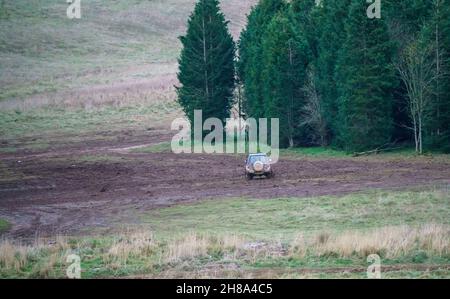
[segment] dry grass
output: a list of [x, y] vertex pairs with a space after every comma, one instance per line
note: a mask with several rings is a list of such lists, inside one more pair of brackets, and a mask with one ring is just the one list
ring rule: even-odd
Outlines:
[[430, 254], [437, 256], [450, 255], [450, 227], [446, 225], [431, 224], [427, 224], [416, 228], [405, 226], [387, 227], [370, 231], [348, 231], [336, 234], [326, 233], [321, 233], [314, 237], [308, 243], [302, 235], [298, 236], [291, 245], [291, 254], [305, 256], [307, 252], [311, 252], [319, 256], [324, 256], [329, 255], [343, 257], [350, 257], [356, 255], [362, 257], [366, 257], [371, 254], [377, 253], [386, 258], [397, 258], [411, 253], [416, 250], [422, 250]]
[[[0, 100], [0, 109], [33, 109], [37, 107], [78, 107], [104, 105], [126, 105], [147, 101], [173, 99], [178, 57], [181, 44], [177, 38], [186, 32], [187, 19], [194, 7], [196, 0], [158, 0], [133, 2], [120, 0], [104, 5], [103, 1], [95, 0], [84, 2], [84, 15], [81, 22], [68, 22], [65, 13], [66, 5], [52, 0], [31, 1], [23, 0], [7, 1], [6, 8], [10, 17], [0, 20], [2, 27], [9, 28], [0, 33], [0, 44], [4, 45], [0, 52]], [[226, 18], [230, 21], [229, 28], [236, 39], [246, 22], [246, 14], [257, 0], [229, 0], [221, 2]]]
[[[257, 262], [289, 258], [309, 260], [309, 258], [321, 257], [365, 259], [369, 254], [378, 254], [384, 259], [399, 259], [422, 252], [427, 256], [446, 258], [450, 257], [450, 225], [427, 224], [419, 227], [399, 226], [386, 227], [368, 231], [351, 230], [338, 233], [322, 232], [307, 236], [300, 234], [293, 240], [284, 244], [280, 241], [251, 241], [241, 236], [233, 234], [219, 236], [192, 232], [182, 237], [169, 240], [157, 240], [152, 232], [145, 230], [138, 230], [123, 232], [113, 239], [84, 239], [67, 241], [65, 237], [58, 237], [52, 241], [39, 239], [32, 245], [15, 244], [7, 240], [0, 241], [0, 276], [7, 277], [11, 275], [21, 277], [63, 277], [65, 273], [65, 259], [70, 252], [77, 252], [83, 261], [96, 260], [96, 264], [90, 266], [116, 275], [125, 269], [125, 273], [152, 273], [155, 265], [164, 272], [156, 275], [180, 276], [199, 277], [213, 277], [227, 273], [246, 277], [238, 265], [242, 263], [251, 265]], [[284, 271], [278, 268], [275, 277]], [[83, 267], [84, 272], [94, 270]]]
[[16, 245], [7, 240], [0, 242], [0, 266], [5, 269], [19, 271], [27, 265], [28, 257], [29, 252], [30, 248], [25, 246]]
[[51, 240], [41, 238], [37, 238], [33, 244], [29, 245], [24, 245], [20, 243], [14, 243], [9, 240], [4, 240], [0, 241], [0, 268], [5, 271], [12, 271], [16, 273], [19, 273], [31, 267], [30, 276], [37, 277], [47, 278], [51, 272], [55, 270], [57, 264], [61, 263], [69, 250], [70, 246], [65, 237], [61, 236], [57, 236], [55, 239]]
[[233, 251], [243, 247], [246, 243], [246, 240], [241, 236], [239, 236], [235, 234], [228, 234], [230, 235], [225, 235], [220, 238], [219, 241], [220, 246], [226, 250]]
[[176, 262], [181, 261], [185, 259], [197, 257], [202, 256], [206, 256], [209, 248], [211, 244], [211, 240], [207, 237], [194, 233], [189, 233], [181, 239], [169, 242], [167, 247], [167, 251], [164, 256], [164, 260], [168, 262]]
[[0, 101], [0, 111], [12, 110], [17, 111], [32, 111], [39, 108], [48, 107], [56, 109], [82, 109], [89, 111], [105, 107], [111, 107], [118, 108], [134, 106], [161, 106], [162, 111], [172, 109], [176, 95], [173, 85], [177, 82], [174, 78], [170, 78], [165, 76], [152, 80], [145, 83], [137, 83], [119, 84], [108, 86], [94, 87], [89, 89], [58, 93], [33, 96], [25, 99], [11, 99]]
[[150, 256], [155, 253], [155, 250], [158, 245], [152, 233], [147, 231], [136, 231], [131, 233], [124, 233], [119, 237], [115, 239], [113, 243], [107, 251], [103, 257], [103, 259], [107, 264], [111, 264], [113, 267], [127, 264], [130, 258], [137, 258], [146, 257]]
[[164, 256], [164, 261], [170, 263], [179, 262], [198, 257], [210, 257], [215, 255], [222, 256], [224, 260], [231, 261], [229, 260], [244, 259], [254, 261], [261, 258], [273, 257], [282, 255], [283, 250], [280, 242], [250, 242], [243, 237], [235, 234], [230, 234], [218, 236], [200, 234], [192, 232], [182, 238], [169, 241], [167, 245], [167, 250]]

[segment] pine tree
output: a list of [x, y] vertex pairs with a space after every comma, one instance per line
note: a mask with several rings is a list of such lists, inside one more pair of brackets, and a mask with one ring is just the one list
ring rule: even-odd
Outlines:
[[231, 107], [233, 103], [233, 95], [235, 71], [234, 67], [235, 45], [227, 27], [224, 16], [220, 11], [218, 0], [198, 0], [194, 10], [189, 19], [187, 32], [185, 36], [180, 37], [183, 47], [179, 61], [179, 70], [178, 77], [181, 87], [177, 87], [178, 101], [192, 125], [194, 116], [194, 110], [198, 109], [203, 111], [203, 119], [215, 117], [225, 122], [229, 116]]
[[442, 82], [442, 93], [440, 105], [441, 108], [440, 113], [441, 114], [439, 127], [441, 131], [440, 138], [440, 148], [447, 153], [450, 153], [450, 0], [445, 0], [442, 9], [442, 16], [440, 19], [440, 27], [442, 39], [442, 45], [444, 61], [443, 63], [444, 67], [443, 71], [444, 75]]
[[317, 85], [322, 101], [322, 114], [327, 123], [328, 139], [328, 143], [331, 143], [337, 132], [337, 113], [338, 109], [337, 105], [338, 93], [335, 77], [337, 56], [346, 37], [344, 23], [347, 17], [349, 7], [351, 0], [343, 0], [339, 1], [327, 0], [323, 0], [321, 6], [317, 23], [320, 24], [320, 30], [318, 33], [316, 71], [317, 69]]
[[320, 21], [318, 17], [319, 11], [318, 6], [316, 2], [318, 0], [292, 0], [292, 1], [289, 7], [289, 13], [295, 24], [294, 26], [296, 31], [301, 31], [308, 43], [308, 46], [313, 57], [317, 57], [317, 45], [318, 41], [317, 36], [321, 26]]
[[258, 118], [264, 117], [265, 110], [264, 107], [264, 86], [267, 84], [262, 79], [263, 64], [261, 63], [262, 59], [262, 38], [268, 25], [272, 19], [285, 5], [283, 0], [261, 0], [252, 10], [248, 17], [247, 27], [241, 33], [239, 44], [239, 53], [238, 70], [239, 76], [244, 86], [245, 99], [242, 107], [249, 117]]
[[265, 115], [270, 118], [278, 118], [280, 125], [280, 146], [284, 147], [298, 145], [305, 141], [305, 137], [301, 127], [301, 109], [305, 102], [303, 88], [305, 83], [306, 71], [309, 61], [310, 56], [307, 38], [300, 32], [296, 32], [293, 21], [284, 13], [280, 13], [274, 17], [268, 26], [262, 40], [263, 50], [263, 57], [262, 62], [264, 66], [263, 77], [265, 83], [264, 90], [264, 101]]
[[434, 0], [430, 1], [432, 6], [430, 19], [427, 24], [423, 26], [421, 36], [422, 42], [432, 47], [434, 53], [433, 55], [434, 73], [432, 103], [429, 108], [430, 119], [427, 120], [424, 141], [426, 147], [438, 149], [450, 152], [450, 56], [450, 0]]
[[427, 22], [431, 16], [432, 12], [432, 1], [414, 0], [382, 0], [382, 17], [386, 19], [393, 38], [398, 42], [406, 38], [406, 39], [420, 31], [423, 24]]
[[347, 151], [358, 151], [377, 148], [390, 141], [392, 130], [392, 100], [391, 95], [394, 79], [394, 69], [392, 63], [393, 48], [389, 36], [387, 27], [383, 19], [369, 19], [366, 14], [367, 5], [365, 1], [353, 0], [350, 7], [349, 15], [345, 22], [346, 38], [342, 48], [339, 52], [336, 77], [339, 92], [337, 126], [338, 130], [338, 144]]
[[302, 103], [300, 119], [300, 125], [296, 133], [296, 143], [302, 145], [327, 145], [327, 128], [322, 107], [322, 99], [317, 87], [317, 70], [316, 66], [318, 58], [318, 37], [321, 31], [321, 18], [322, 6], [315, 0], [293, 0], [289, 7], [289, 15], [293, 22], [293, 29], [297, 38], [306, 42], [306, 48], [301, 49], [305, 65], [302, 66], [300, 78], [302, 82], [306, 71], [307, 75], [306, 81], [302, 83], [302, 98], [300, 99]]

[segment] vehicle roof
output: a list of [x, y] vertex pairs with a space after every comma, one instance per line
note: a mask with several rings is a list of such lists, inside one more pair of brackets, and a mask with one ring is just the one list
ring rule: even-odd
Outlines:
[[251, 156], [267, 156], [267, 154], [263, 153], [259, 153], [257, 154], [249, 154], [249, 158]]

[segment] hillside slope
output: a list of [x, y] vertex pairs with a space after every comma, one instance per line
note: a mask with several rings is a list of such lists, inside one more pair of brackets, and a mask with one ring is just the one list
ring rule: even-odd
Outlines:
[[[65, 1], [49, 0], [30, 1], [26, 0], [3, 1], [0, 17], [0, 109], [13, 108], [30, 108], [42, 106], [82, 107], [108, 104], [125, 105], [163, 99], [173, 99], [173, 86], [176, 82], [177, 59], [180, 48], [178, 36], [184, 33], [187, 19], [196, 0], [81, 0], [82, 19], [78, 20], [67, 19]], [[236, 39], [245, 23], [246, 15], [256, 0], [222, 0], [223, 10], [230, 22], [230, 29]]]

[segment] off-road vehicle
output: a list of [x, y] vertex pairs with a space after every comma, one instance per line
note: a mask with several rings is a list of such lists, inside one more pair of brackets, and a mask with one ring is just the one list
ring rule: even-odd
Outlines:
[[273, 161], [265, 154], [260, 153], [258, 154], [250, 154], [246, 161], [245, 170], [246, 178], [250, 180], [257, 176], [260, 177], [265, 176], [266, 178], [270, 178], [274, 176], [274, 175], [271, 163]]

